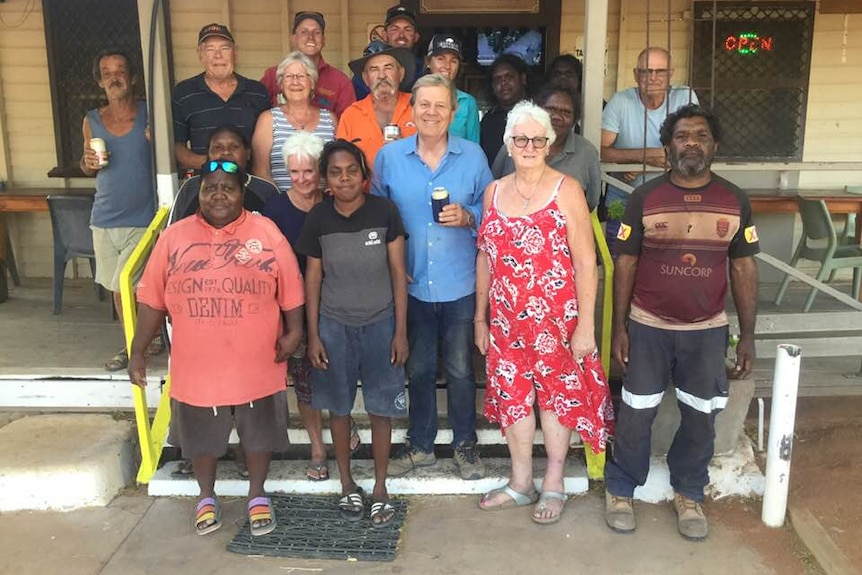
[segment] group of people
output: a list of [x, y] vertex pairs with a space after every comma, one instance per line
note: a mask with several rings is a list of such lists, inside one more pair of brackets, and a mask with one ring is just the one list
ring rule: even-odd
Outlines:
[[[512, 461], [510, 482], [480, 498], [482, 511], [534, 504], [532, 520], [543, 524], [559, 521], [566, 502], [564, 472], [572, 430], [597, 453], [616, 437], [607, 466], [607, 523], [617, 531], [634, 530], [632, 490], [645, 481], [649, 463], [649, 427], [671, 374], [684, 417], [669, 459], [682, 535], [702, 539], [707, 524], [701, 508], [715, 414], [727, 400], [725, 298], [727, 264], [742, 329], [737, 374], [752, 368], [757, 238], [744, 192], [709, 172], [720, 134], [716, 117], [694, 104], [666, 114], [659, 142], [670, 172], [636, 190], [615, 235], [621, 247], [615, 283], [614, 356], [626, 370], [616, 434], [610, 394], [595, 342], [596, 254], [590, 216], [600, 197], [599, 154], [578, 131], [580, 64], [566, 55], [552, 63], [549, 82], [526, 100], [526, 65], [517, 56], [503, 55], [490, 68], [496, 104], [480, 121], [475, 99], [454, 86], [463, 58], [458, 37], [435, 34], [421, 59], [412, 50], [419, 40], [414, 13], [400, 5], [387, 11], [384, 40], [373, 41], [351, 65], [354, 81], [322, 60], [326, 21], [319, 12], [300, 12], [293, 19], [292, 52], [257, 83], [234, 72], [236, 46], [228, 27], [210, 23], [198, 33], [198, 54], [205, 71], [176, 85], [173, 101], [177, 165], [196, 172], [183, 183], [136, 291], [140, 317], [130, 356], [125, 358], [132, 383], [146, 386], [146, 355], [166, 319], [171, 323], [172, 442], [180, 446], [200, 487], [193, 526], [202, 535], [221, 527], [221, 507], [214, 491], [216, 463], [226, 452], [230, 428], [235, 425], [243, 447], [241, 472], [249, 477], [248, 510], [252, 535], [264, 535], [276, 528], [276, 516], [263, 488], [272, 454], [287, 447], [285, 378], [293, 384], [311, 445], [310, 480], [329, 478], [320, 411], [327, 410], [342, 490], [339, 506], [343, 518], [386, 525], [393, 517], [385, 480], [436, 463], [438, 365], [445, 377], [455, 465], [463, 479], [478, 480], [487, 472], [477, 448], [474, 349], [486, 357], [485, 417], [503, 428]], [[103, 224], [116, 273], [155, 209], [136, 183], [139, 205], [127, 205], [130, 166], [150, 152], [124, 145], [126, 138], [146, 147], [146, 109], [132, 100], [130, 60], [118, 51], [98, 55], [93, 71], [109, 102], [85, 118], [82, 170], [97, 177], [97, 205], [114, 219], [104, 225], [94, 212], [94, 236]], [[375, 475], [373, 493], [366, 495], [352, 478], [349, 459], [358, 442], [351, 414], [360, 380], [370, 421]], [[533, 483], [532, 454], [538, 418], [549, 463], [539, 491]], [[408, 442], [390, 458], [392, 417], [409, 416]], [[670, 78], [648, 49], [637, 79]], [[625, 121], [617, 128], [603, 122], [602, 156], [621, 141]], [[107, 135], [111, 161], [103, 167], [88, 142], [92, 135]], [[652, 108], [647, 81], [636, 101]]]

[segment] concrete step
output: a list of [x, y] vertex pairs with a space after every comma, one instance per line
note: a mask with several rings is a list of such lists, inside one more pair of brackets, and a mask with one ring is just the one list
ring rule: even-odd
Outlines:
[[[506, 445], [506, 439], [498, 425], [490, 423], [480, 417], [477, 421], [477, 439], [479, 445]], [[291, 413], [291, 419], [289, 423], [288, 436], [292, 445], [306, 445], [310, 443], [308, 434], [305, 429], [300, 426], [298, 415]], [[453, 433], [448, 422], [448, 418], [438, 418], [438, 433], [435, 440], [435, 445], [450, 445], [453, 441]], [[409, 422], [405, 419], [397, 419], [392, 421], [392, 444], [403, 444], [406, 439]], [[357, 423], [358, 432], [364, 445], [371, 445], [371, 434], [370, 423], [366, 414], [354, 414], [354, 418]], [[328, 419], [324, 414], [323, 429], [323, 440], [328, 446], [332, 444], [331, 435], [328, 425]], [[543, 434], [541, 429], [536, 429], [534, 445], [544, 445]], [[573, 432], [571, 446], [576, 447], [583, 447], [580, 437]], [[236, 444], [239, 440], [235, 428], [230, 435], [230, 444]]]
[[[419, 469], [405, 476], [388, 478], [386, 484], [391, 495], [430, 495], [481, 494], [506, 484], [510, 475], [511, 461], [506, 458], [483, 458], [487, 471], [486, 477], [480, 480], [465, 481], [460, 478], [452, 459], [438, 459], [435, 465]], [[341, 493], [337, 467], [333, 460], [329, 461], [330, 480], [318, 482], [310, 481], [306, 478], [307, 461], [291, 461], [284, 460], [272, 462], [265, 488], [270, 493], [295, 493], [316, 494]], [[197, 482], [192, 478], [174, 478], [170, 475], [176, 468], [177, 462], [169, 462], [157, 471], [148, 484], [148, 493], [152, 496], [197, 496], [199, 492]], [[223, 496], [246, 496], [248, 491], [248, 481], [240, 477], [232, 461], [219, 461], [215, 489], [217, 494]], [[570, 494], [585, 493], [589, 487], [585, 465], [576, 457], [571, 457], [568, 461], [565, 477], [565, 491]], [[353, 460], [351, 469], [356, 481], [365, 491], [370, 493], [374, 484], [373, 464], [372, 460]], [[536, 487], [540, 487], [546, 464], [545, 458], [534, 458], [534, 464]]]
[[76, 508], [107, 505], [119, 491], [132, 482], [136, 468], [136, 453], [132, 445], [132, 424], [123, 420], [116, 420], [108, 414], [53, 414], [22, 417], [0, 428], [0, 511], [31, 510], [68, 510]]

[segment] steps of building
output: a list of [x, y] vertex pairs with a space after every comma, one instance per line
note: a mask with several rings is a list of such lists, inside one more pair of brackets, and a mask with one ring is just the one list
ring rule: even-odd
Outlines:
[[133, 428], [129, 422], [115, 419], [108, 414], [45, 414], [19, 417], [0, 428], [0, 512], [23, 510], [68, 510], [82, 507], [105, 506], [126, 486], [130, 484], [137, 466], [136, 455], [132, 442]]
[[[506, 484], [510, 475], [511, 461], [507, 458], [482, 458], [486, 466], [486, 476], [479, 480], [461, 480], [452, 458], [438, 458], [437, 464], [415, 470], [404, 476], [387, 478], [387, 489], [391, 495], [479, 495]], [[295, 493], [318, 494], [341, 493], [341, 486], [334, 460], [329, 461], [330, 480], [313, 482], [306, 478], [307, 460], [283, 460], [272, 462], [265, 488], [269, 493]], [[169, 462], [160, 468], [151, 479], [148, 485], [148, 494], [152, 496], [197, 496], [199, 492], [197, 483], [193, 477], [176, 478], [171, 475], [176, 468], [177, 462]], [[248, 480], [240, 477], [232, 461], [219, 461], [215, 489], [217, 494], [223, 496], [245, 496], [248, 492]], [[565, 476], [565, 491], [570, 494], [585, 493], [589, 488], [586, 468], [579, 458], [573, 457], [568, 460]], [[352, 461], [351, 469], [355, 480], [360, 487], [370, 494], [374, 484], [373, 461], [365, 459]], [[535, 481], [538, 490], [546, 467], [546, 458], [534, 458]]]

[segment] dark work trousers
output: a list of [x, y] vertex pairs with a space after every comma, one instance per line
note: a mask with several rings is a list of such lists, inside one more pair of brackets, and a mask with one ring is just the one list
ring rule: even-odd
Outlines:
[[726, 406], [729, 389], [725, 366], [728, 330], [726, 326], [694, 331], [683, 331], [660, 329], [629, 321], [628, 333], [630, 342], [628, 369], [623, 381], [622, 395], [611, 456], [607, 461], [605, 471], [606, 488], [613, 496], [632, 497], [635, 487], [646, 483], [650, 465], [651, 427], [668, 384], [673, 379], [682, 420], [667, 455], [671, 484], [676, 492], [695, 501], [702, 501], [704, 488], [709, 483], [708, 466], [714, 451], [714, 428], [715, 414]]

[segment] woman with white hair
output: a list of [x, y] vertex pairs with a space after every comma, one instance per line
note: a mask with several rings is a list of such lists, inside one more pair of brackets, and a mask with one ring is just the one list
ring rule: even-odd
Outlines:
[[[596, 452], [604, 451], [613, 414], [606, 381], [597, 353], [594, 331], [594, 313], [597, 288], [596, 256], [590, 218], [583, 190], [577, 180], [548, 166], [546, 160], [556, 136], [548, 112], [525, 100], [509, 111], [503, 139], [516, 171], [488, 185], [484, 198], [484, 215], [478, 239], [475, 341], [486, 360], [487, 384], [484, 413], [487, 419], [499, 423], [506, 437], [512, 461], [512, 475], [507, 485], [486, 494], [478, 505], [486, 511], [536, 503], [532, 516], [534, 522], [545, 524], [558, 521], [565, 505], [564, 470], [572, 430], [577, 430], [584, 442]], [[533, 404], [538, 406], [548, 464], [539, 494], [535, 489], [532, 471], [532, 452], [536, 426]]]
[[302, 132], [313, 133], [325, 142], [334, 139], [338, 119], [330, 111], [317, 107], [312, 101], [315, 86], [318, 80], [317, 67], [308, 57], [298, 51], [293, 51], [277, 67], [277, 82], [281, 88], [280, 105], [262, 113], [258, 118], [252, 140], [252, 170], [255, 175], [269, 179], [275, 182], [281, 192], [286, 192], [292, 185], [291, 175], [283, 157], [282, 148], [286, 140], [290, 135]]
[[[291, 176], [292, 185], [286, 192], [270, 199], [261, 213], [277, 225], [292, 247], [297, 242], [308, 212], [323, 199], [320, 183], [319, 160], [325, 142], [317, 136], [304, 131], [287, 137], [280, 151], [281, 157]], [[312, 407], [309, 379], [311, 364], [305, 352], [304, 341], [288, 361], [288, 374], [293, 383], [302, 422], [309, 436], [311, 448], [311, 461], [307, 471], [307, 478], [313, 481], [321, 481], [329, 478], [326, 449], [322, 436], [322, 425], [321, 412]], [[351, 436], [351, 447], [354, 451], [360, 443], [354, 423]], [[305, 276], [306, 257], [297, 253], [300, 270]]]

